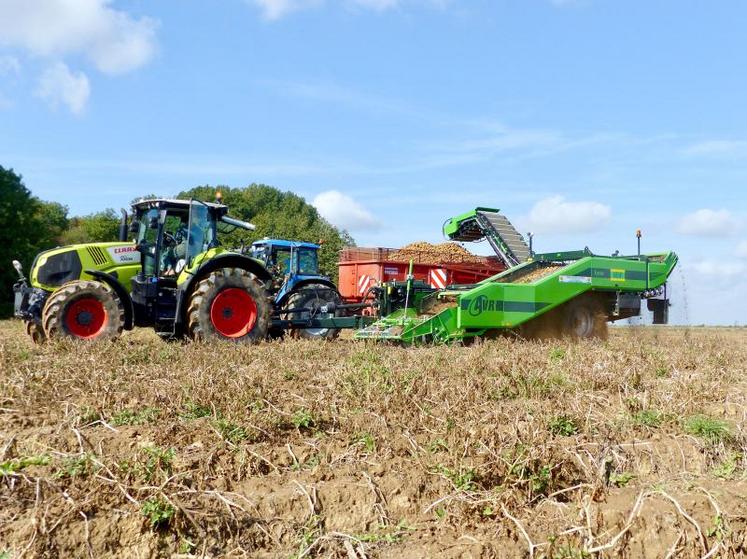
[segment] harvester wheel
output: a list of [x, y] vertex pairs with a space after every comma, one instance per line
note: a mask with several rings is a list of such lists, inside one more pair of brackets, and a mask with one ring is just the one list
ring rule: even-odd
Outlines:
[[46, 341], [46, 336], [40, 324], [36, 322], [30, 321], [26, 321], [25, 324], [26, 332], [35, 344], [40, 344]]
[[[331, 318], [340, 315], [336, 312], [328, 313], [318, 312], [321, 307], [328, 304], [338, 305], [342, 303], [342, 299], [337, 291], [325, 285], [318, 284], [306, 285], [297, 291], [292, 293], [283, 307], [284, 311], [295, 309], [312, 309], [308, 311], [291, 313], [287, 312], [284, 316], [281, 310], [281, 315], [288, 319], [308, 319], [310, 315], [321, 318]], [[333, 339], [339, 336], [340, 330], [329, 328], [308, 328], [306, 329], [295, 329], [291, 330], [293, 337], [307, 339]]]
[[265, 290], [246, 269], [226, 268], [214, 272], [199, 282], [190, 298], [188, 309], [188, 332], [194, 340], [204, 340], [212, 338], [247, 343], [256, 343], [267, 336], [271, 313]]
[[595, 338], [606, 339], [608, 334], [607, 325], [607, 319], [602, 302], [599, 297], [591, 292], [571, 300], [563, 306], [563, 333], [568, 336], [577, 339]]
[[42, 326], [47, 338], [65, 337], [90, 340], [115, 339], [121, 335], [124, 323], [124, 308], [118, 296], [107, 286], [101, 282], [89, 280], [81, 280], [67, 283], [49, 296], [42, 313]]

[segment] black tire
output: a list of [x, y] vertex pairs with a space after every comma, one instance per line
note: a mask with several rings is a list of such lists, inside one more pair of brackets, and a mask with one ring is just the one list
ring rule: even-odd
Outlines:
[[46, 336], [43, 329], [39, 323], [31, 321], [25, 321], [25, 327], [27, 335], [31, 338], [32, 342], [36, 344], [43, 344], [46, 340]]
[[105, 284], [92, 280], [81, 280], [66, 283], [49, 296], [42, 313], [42, 328], [48, 338], [68, 338], [93, 340], [116, 339], [121, 335], [124, 323], [124, 308], [118, 296]]
[[195, 340], [221, 339], [244, 343], [255, 343], [266, 338], [271, 318], [271, 311], [266, 290], [248, 271], [237, 268], [226, 268], [214, 272], [198, 282], [189, 300], [188, 311], [188, 334]]
[[515, 332], [521, 337], [531, 340], [545, 340], [566, 338], [579, 339], [597, 338], [602, 339], [607, 339], [607, 319], [601, 299], [597, 294], [587, 293], [559, 306], [520, 326]]
[[592, 293], [587, 293], [569, 301], [563, 308], [563, 334], [575, 339], [606, 339], [608, 334], [607, 325], [607, 319], [602, 302], [599, 297]]
[[[283, 311], [301, 308], [313, 309], [311, 314], [316, 317], [325, 318], [340, 316], [339, 312], [331, 313], [315, 313], [316, 309], [329, 303], [341, 304], [342, 300], [338, 292], [328, 286], [320, 284], [313, 284], [305, 286], [291, 294], [283, 306]], [[303, 329], [298, 328], [291, 331], [293, 336], [298, 338], [331, 340], [339, 336], [340, 329], [323, 328]], [[286, 312], [283, 316], [287, 319], [309, 319], [310, 312], [302, 312], [290, 313]]]

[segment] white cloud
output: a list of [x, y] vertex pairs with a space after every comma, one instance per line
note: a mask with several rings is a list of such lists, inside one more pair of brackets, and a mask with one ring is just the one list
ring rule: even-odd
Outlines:
[[[327, 4], [329, 0], [244, 0], [259, 8], [264, 18], [268, 20], [277, 20], [297, 11], [321, 6]], [[398, 7], [405, 3], [418, 4], [438, 9], [443, 9], [453, 0], [330, 0], [329, 4], [346, 7], [357, 7], [381, 12]]]
[[724, 209], [716, 210], [704, 208], [683, 216], [678, 223], [677, 230], [680, 234], [689, 235], [697, 235], [718, 237], [733, 234], [738, 229], [738, 222], [729, 210]]
[[264, 18], [268, 20], [277, 20], [293, 12], [312, 7], [320, 4], [322, 0], [251, 0], [251, 2], [259, 7]]
[[691, 144], [684, 149], [684, 154], [692, 156], [731, 157], [739, 157], [747, 155], [747, 141], [739, 140], [708, 140]]
[[737, 245], [736, 250], [736, 255], [739, 257], [743, 258], [747, 258], [747, 240], [744, 240]]
[[351, 197], [336, 190], [330, 190], [318, 194], [312, 202], [322, 216], [333, 225], [350, 231], [375, 230], [381, 227], [380, 221], [366, 209]]
[[738, 262], [707, 260], [703, 260], [696, 263], [691, 267], [699, 274], [723, 279], [742, 277], [747, 271], [747, 267], [744, 263]]
[[355, 4], [367, 8], [373, 9], [377, 11], [381, 11], [392, 8], [397, 7], [399, 3], [399, 0], [351, 0]]
[[81, 114], [86, 105], [90, 94], [90, 87], [88, 79], [82, 72], [74, 73], [64, 63], [60, 62], [45, 70], [41, 75], [36, 93], [37, 96], [44, 100], [54, 108], [61, 104], [66, 105], [73, 114]]
[[136, 18], [123, 11], [111, 8], [111, 0], [35, 0], [31, 6], [27, 0], [0, 0], [0, 46], [22, 49], [33, 55], [59, 59], [67, 55], [84, 55], [101, 71], [108, 74], [118, 74], [140, 67], [151, 59], [155, 51], [155, 34], [157, 23], [152, 19], [145, 17]]
[[527, 221], [533, 233], [585, 233], [601, 229], [609, 220], [611, 216], [611, 210], [609, 206], [594, 201], [567, 202], [563, 196], [558, 195], [542, 199], [533, 206], [529, 213]]

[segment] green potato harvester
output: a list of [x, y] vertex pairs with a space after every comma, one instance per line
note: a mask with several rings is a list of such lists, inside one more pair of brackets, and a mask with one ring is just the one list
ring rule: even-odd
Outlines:
[[607, 323], [640, 315], [643, 301], [653, 314], [653, 324], [667, 324], [669, 305], [666, 283], [679, 259], [674, 252], [640, 254], [640, 232], [638, 232], [639, 254], [628, 256], [605, 256], [594, 254], [587, 248], [577, 251], [535, 254], [525, 239], [497, 209], [480, 207], [445, 221], [443, 232], [449, 240], [461, 242], [487, 241], [510, 268], [474, 285], [451, 285], [441, 290], [433, 290], [421, 285], [405, 286], [407, 303], [356, 333], [356, 338], [416, 343], [464, 341], [509, 332], [529, 337], [552, 337], [567, 336], [575, 338], [605, 337]]

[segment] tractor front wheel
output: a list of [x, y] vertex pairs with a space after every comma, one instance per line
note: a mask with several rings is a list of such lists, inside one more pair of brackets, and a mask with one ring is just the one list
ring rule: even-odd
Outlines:
[[49, 296], [42, 313], [42, 324], [45, 335], [50, 339], [61, 337], [90, 340], [115, 339], [121, 335], [124, 322], [124, 309], [118, 297], [109, 287], [99, 281], [81, 280], [67, 283]]
[[219, 269], [200, 281], [197, 285], [190, 299], [188, 309], [188, 332], [194, 340], [220, 339], [246, 343], [255, 343], [266, 338], [271, 314], [267, 296], [263, 288], [246, 269]]

